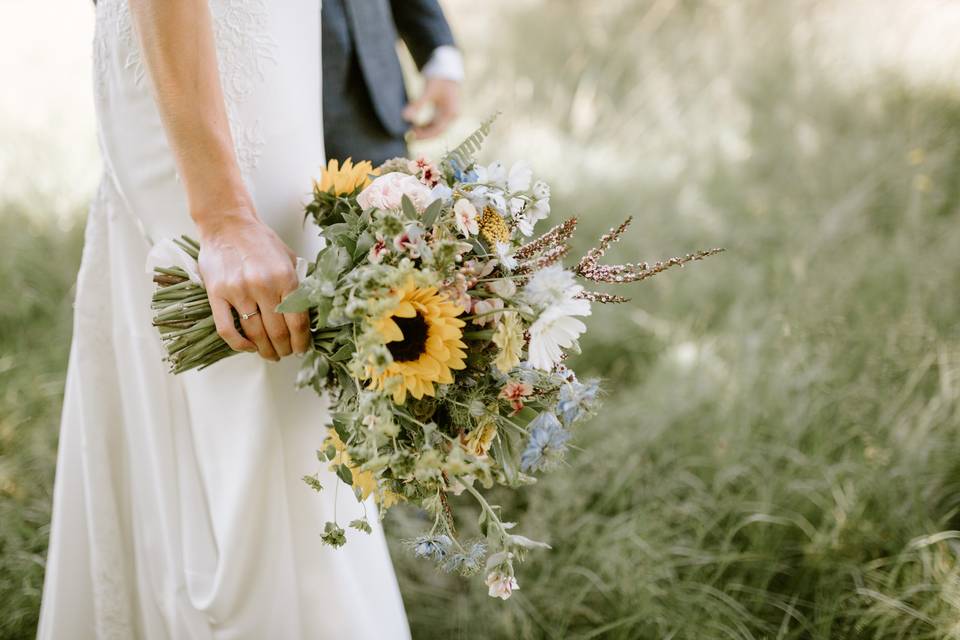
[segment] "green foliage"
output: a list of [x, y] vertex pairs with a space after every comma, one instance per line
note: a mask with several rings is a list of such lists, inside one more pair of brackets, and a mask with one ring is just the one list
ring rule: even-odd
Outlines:
[[465, 171], [474, 161], [474, 157], [481, 150], [484, 141], [490, 134], [492, 126], [500, 113], [496, 113], [484, 120], [476, 130], [468, 136], [456, 147], [445, 155], [441, 161], [441, 166], [445, 173], [451, 173], [455, 167]]
[[42, 584], [52, 493], [56, 438], [70, 337], [72, 291], [81, 240], [81, 221], [61, 227], [53, 220], [39, 221], [28, 217], [24, 212], [0, 205], [0, 279], [4, 284], [0, 304], [0, 601], [3, 613], [0, 617], [0, 638], [34, 638]]

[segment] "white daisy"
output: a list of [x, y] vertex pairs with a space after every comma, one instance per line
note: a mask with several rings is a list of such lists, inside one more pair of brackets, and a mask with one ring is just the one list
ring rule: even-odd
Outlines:
[[528, 360], [533, 367], [545, 371], [549, 371], [562, 360], [563, 350], [574, 345], [580, 335], [587, 330], [583, 322], [572, 316], [589, 316], [591, 312], [589, 301], [580, 299], [573, 299], [547, 308], [529, 328], [530, 339], [528, 349]]
[[583, 291], [583, 287], [576, 282], [573, 273], [564, 269], [560, 265], [554, 264], [535, 272], [523, 289], [523, 297], [532, 305], [539, 308], [544, 308], [563, 303], [574, 298]]

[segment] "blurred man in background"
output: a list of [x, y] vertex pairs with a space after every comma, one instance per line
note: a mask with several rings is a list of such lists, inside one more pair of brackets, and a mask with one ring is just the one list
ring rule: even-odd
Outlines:
[[[460, 86], [464, 75], [462, 57], [454, 44], [452, 33], [437, 0], [325, 0], [322, 7], [323, 113], [327, 158], [370, 160], [376, 165], [389, 158], [407, 154], [406, 137], [409, 131], [416, 140], [440, 135], [459, 112]], [[408, 103], [396, 46], [398, 37], [404, 41], [425, 80], [423, 91], [417, 100]]]

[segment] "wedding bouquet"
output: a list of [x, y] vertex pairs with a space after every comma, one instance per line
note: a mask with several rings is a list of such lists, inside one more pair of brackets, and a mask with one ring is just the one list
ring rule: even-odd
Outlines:
[[[305, 356], [296, 384], [330, 395], [333, 419], [316, 455], [363, 501], [372, 496], [382, 513], [399, 502], [416, 504], [432, 516], [432, 528], [409, 543], [415, 556], [434, 559], [444, 571], [468, 575], [484, 572], [490, 595], [506, 599], [518, 587], [514, 567], [530, 549], [550, 547], [513, 532], [516, 524], [504, 520], [499, 507], [488, 502], [483, 491], [499, 484], [517, 490], [563, 459], [574, 425], [596, 411], [600, 392], [597, 380], [581, 380], [563, 363], [567, 352], [576, 351], [593, 303], [622, 303], [626, 298], [585, 289], [581, 281], [618, 284], [641, 281], [668, 268], [711, 255], [715, 249], [652, 264], [600, 265], [607, 248], [624, 234], [630, 220], [611, 230], [571, 268], [561, 266], [578, 221], [572, 217], [537, 236], [534, 227], [550, 214], [550, 189], [524, 163], [478, 165], [473, 158], [490, 129], [490, 120], [436, 165], [426, 160], [393, 159], [374, 170], [370, 163], [330, 162], [316, 183], [306, 211], [327, 241], [296, 290], [280, 304], [280, 312], [310, 312], [314, 348]], [[155, 317], [175, 372], [207, 366], [234, 353], [217, 335], [200, 279], [182, 266], [156, 269]], [[458, 533], [447, 495], [470, 494], [480, 506], [478, 539], [465, 539]], [[339, 522], [328, 522], [321, 538], [332, 546], [344, 545], [347, 534]], [[195, 261], [200, 246], [185, 237], [178, 245]], [[352, 529], [370, 532], [365, 516], [348, 523]], [[318, 492], [322, 487], [316, 474], [303, 479]]]

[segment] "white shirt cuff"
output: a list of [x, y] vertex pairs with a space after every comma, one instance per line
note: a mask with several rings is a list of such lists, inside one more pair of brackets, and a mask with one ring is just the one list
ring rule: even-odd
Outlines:
[[455, 46], [443, 45], [436, 48], [432, 53], [430, 58], [421, 71], [422, 75], [427, 78], [436, 78], [449, 80], [462, 83], [465, 75], [463, 58], [461, 53]]

